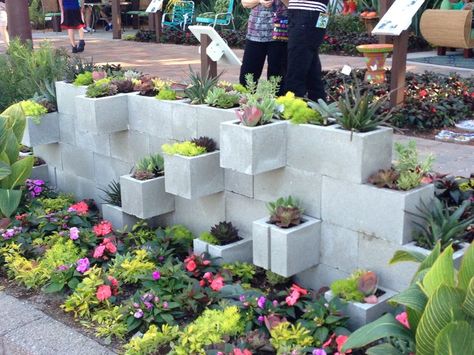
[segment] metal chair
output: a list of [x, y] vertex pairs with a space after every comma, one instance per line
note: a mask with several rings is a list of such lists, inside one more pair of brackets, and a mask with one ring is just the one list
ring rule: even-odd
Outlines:
[[52, 21], [53, 29], [56, 33], [61, 31], [60, 22], [61, 13], [60, 10], [58, 0], [41, 0], [42, 9], [45, 22], [46, 24], [46, 21]]
[[[188, 25], [192, 24], [194, 14], [194, 10], [195, 6], [194, 1], [181, 1], [174, 4], [171, 13], [163, 13], [162, 22], [162, 27], [168, 26], [173, 28], [180, 29], [184, 31]], [[166, 20], [168, 16], [169, 20]]]
[[196, 23], [201, 24], [211, 25], [214, 27], [217, 25], [226, 26], [232, 23], [233, 28], [235, 31], [235, 27], [233, 13], [234, 0], [217, 0], [214, 8], [215, 12], [209, 12], [198, 15], [196, 19]]
[[140, 27], [140, 18], [147, 17], [148, 17], [149, 14], [145, 11], [149, 5], [151, 1], [152, 0], [139, 0], [139, 3], [138, 10], [127, 11], [125, 14], [126, 17], [129, 16], [132, 18], [137, 18], [137, 23], [139, 29]]

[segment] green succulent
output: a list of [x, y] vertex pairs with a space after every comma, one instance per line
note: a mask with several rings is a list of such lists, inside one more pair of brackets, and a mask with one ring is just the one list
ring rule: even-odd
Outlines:
[[135, 167], [135, 171], [133, 177], [139, 180], [143, 180], [150, 179], [155, 177], [164, 176], [164, 162], [163, 157], [159, 154], [154, 154], [143, 158], [137, 163]]
[[200, 73], [195, 73], [190, 66], [190, 86], [185, 89], [185, 95], [190, 99], [192, 104], [204, 104], [210, 90], [216, 86], [221, 75], [221, 73], [215, 77], [208, 77], [206, 78], [202, 77]]

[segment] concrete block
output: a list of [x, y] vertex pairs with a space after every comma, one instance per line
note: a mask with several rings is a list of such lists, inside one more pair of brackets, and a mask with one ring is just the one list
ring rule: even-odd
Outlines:
[[227, 109], [223, 109], [219, 108], [211, 107], [207, 105], [198, 105], [197, 108], [197, 137], [206, 136], [211, 138], [215, 140], [219, 148], [220, 144], [220, 123], [228, 121], [232, 121], [236, 119], [235, 108]]
[[222, 221], [226, 220], [225, 211], [224, 193], [219, 193], [192, 200], [185, 199], [177, 196], [175, 198], [175, 212], [173, 216], [173, 224], [183, 224], [193, 232], [197, 236], [202, 232], [210, 229], [210, 227]]
[[239, 120], [221, 123], [221, 134], [220, 138], [221, 160], [220, 164], [223, 168], [232, 169], [245, 174], [254, 175], [283, 167], [286, 163], [286, 135], [287, 121], [280, 121], [265, 125], [256, 127], [247, 127], [239, 124]]
[[208, 253], [208, 249], [209, 245], [208, 243], [198, 238], [195, 238], [193, 241], [193, 253], [196, 254], [200, 255], [204, 253]]
[[94, 175], [96, 183], [99, 186], [105, 187], [113, 181], [120, 181], [120, 176], [125, 175], [130, 173], [133, 167], [133, 164], [99, 154], [93, 152], [94, 162]]
[[142, 133], [135, 131], [124, 131], [122, 132], [111, 133], [110, 138], [111, 156], [117, 159], [135, 164], [137, 161], [151, 153], [149, 145], [150, 143], [148, 134]]
[[333, 224], [374, 236], [400, 245], [405, 244], [412, 240], [412, 235], [414, 228], [413, 222], [414, 218], [410, 213], [416, 213], [421, 201], [429, 205], [434, 196], [434, 185], [425, 185], [409, 191], [401, 191], [379, 188], [373, 185], [348, 183], [325, 176], [323, 180], [322, 193], [322, 219]]
[[76, 97], [76, 108], [77, 114], [76, 129], [99, 134], [110, 133], [120, 131], [128, 130], [128, 97], [133, 95], [127, 94], [116, 94], [118, 95], [98, 98], [89, 98], [83, 95]]
[[61, 149], [61, 145], [57, 143], [43, 145], [34, 147], [34, 155], [41, 158], [50, 166], [56, 167], [62, 169]]
[[267, 202], [273, 201], [280, 197], [285, 197], [291, 195], [299, 200], [304, 211], [308, 215], [315, 218], [321, 218], [321, 188], [322, 176], [319, 174], [287, 167], [256, 175], [254, 178], [254, 198]]
[[268, 210], [264, 202], [231, 192], [225, 192], [225, 220], [232, 222], [235, 227], [239, 229], [241, 235], [252, 235], [252, 223], [257, 219], [262, 218], [268, 215]]
[[167, 192], [188, 199], [193, 199], [210, 195], [220, 192], [224, 190], [224, 170], [220, 167], [219, 150], [213, 152], [191, 157], [175, 155], [164, 154], [164, 168], [166, 173], [165, 180], [165, 188]]
[[342, 180], [358, 183], [366, 182], [369, 176], [381, 169], [385, 169], [391, 167], [393, 131], [389, 128], [378, 128], [377, 130], [365, 133], [353, 133], [351, 138], [351, 132], [341, 129], [339, 125], [334, 125], [327, 127], [307, 124], [297, 125], [290, 124], [288, 128], [287, 161], [288, 166], [329, 176]]
[[182, 141], [189, 140], [198, 136], [197, 126], [197, 119], [198, 105], [191, 105], [190, 103], [183, 101], [171, 101], [172, 109], [172, 138], [176, 140]]
[[61, 113], [59, 115], [59, 130], [60, 142], [62, 142], [74, 145], [76, 144], [76, 139], [75, 124], [76, 118], [74, 115]]
[[129, 121], [130, 129], [136, 131], [149, 134], [151, 136], [161, 138], [172, 139], [172, 101], [167, 101], [157, 100], [156, 98], [137, 95], [131, 95], [128, 97]]
[[164, 177], [160, 177], [148, 180], [141, 181], [133, 178], [129, 175], [120, 176], [122, 206], [122, 210], [127, 213], [138, 217], [144, 219], [150, 218], [171, 212], [174, 210], [175, 206], [174, 196], [165, 192]]
[[121, 207], [109, 204], [102, 204], [102, 215], [104, 219], [112, 223], [114, 230], [129, 230], [140, 220], [136, 217], [123, 212]]
[[31, 147], [47, 144], [54, 143], [58, 143], [60, 138], [59, 129], [59, 114], [55, 112], [44, 114], [40, 119], [40, 124], [35, 123], [29, 116], [26, 120], [25, 130], [23, 135], [22, 144]]
[[254, 176], [241, 173], [234, 170], [229, 169], [225, 169], [224, 176], [224, 185], [226, 191], [234, 192], [241, 195], [252, 198], [254, 197]]
[[[304, 215], [303, 221], [300, 225], [289, 228], [283, 228], [267, 223], [267, 228], [270, 228], [269, 237], [269, 244], [264, 242], [264, 236], [263, 223], [268, 222], [268, 217], [257, 221], [253, 231], [263, 235], [253, 235], [253, 239], [254, 261], [265, 254], [265, 250], [269, 247], [269, 260], [270, 270], [280, 275], [287, 277], [291, 276], [308, 269], [319, 263], [320, 255], [321, 221]], [[258, 251], [258, 248], [263, 248], [263, 251]]]
[[42, 180], [48, 183], [50, 182], [49, 171], [47, 163], [42, 165], [36, 166], [33, 167], [30, 179], [38, 180]]
[[[455, 250], [453, 254], [453, 258], [455, 269], [459, 269], [463, 257], [470, 245], [469, 243], [462, 243], [460, 244], [459, 245], [459, 249]], [[418, 246], [417, 247], [416, 242], [411, 242], [400, 248], [409, 251], [420, 253], [426, 256], [428, 256], [433, 251]]]
[[176, 142], [176, 141], [171, 139], [161, 138], [153, 136], [149, 136], [149, 143], [148, 147], [150, 154], [159, 153], [159, 154], [163, 154], [162, 147], [162, 145], [167, 144], [172, 144]]
[[62, 192], [65, 192], [73, 194], [77, 200], [88, 199], [92, 198], [97, 201], [101, 201], [100, 200], [99, 190], [97, 189], [94, 181], [78, 176], [74, 173], [65, 172], [60, 170], [56, 170], [57, 184], [57, 189]]
[[296, 275], [295, 274], [294, 280], [300, 285], [306, 288], [309, 288], [317, 291], [323, 287], [329, 287], [334, 280], [344, 279], [350, 275], [348, 273], [325, 264], [320, 264], [315, 266]]
[[107, 156], [111, 156], [110, 139], [110, 134], [106, 133], [98, 134], [91, 132], [75, 129], [75, 137], [76, 145], [81, 148], [88, 151], [98, 153]]
[[70, 83], [67, 83], [63, 81], [59, 81], [55, 83], [57, 104], [58, 112], [62, 114], [76, 115], [75, 97], [81, 95], [85, 95], [88, 86], [76, 86]]
[[61, 154], [63, 170], [68, 173], [77, 175], [85, 178], [91, 180], [95, 180], [94, 171], [94, 161], [92, 152], [79, 147], [67, 144], [61, 143]]
[[269, 217], [265, 217], [260, 219], [253, 222], [252, 229], [253, 251], [253, 264], [268, 270], [270, 270], [271, 266], [270, 261], [271, 256], [270, 245], [270, 232], [271, 230], [267, 222]]
[[321, 263], [341, 270], [345, 272], [350, 273], [357, 269], [358, 265], [359, 233], [351, 230], [334, 225], [326, 221], [323, 221], [321, 231]]
[[208, 249], [209, 254], [214, 258], [218, 258], [217, 261], [219, 263], [232, 263], [237, 261], [252, 263], [252, 248], [253, 244], [251, 238], [247, 238], [237, 242], [226, 245], [213, 245], [209, 244]]
[[[394, 307], [387, 302], [396, 294], [394, 291], [381, 287], [377, 288], [385, 293], [378, 298], [378, 302], [375, 304], [371, 304], [356, 302], [348, 302], [345, 310], [343, 310], [343, 314], [349, 316], [348, 325], [349, 329], [355, 330], [367, 324], [376, 320], [386, 313], [390, 313], [394, 311]], [[333, 292], [329, 290], [324, 295], [328, 302], [334, 298]]]

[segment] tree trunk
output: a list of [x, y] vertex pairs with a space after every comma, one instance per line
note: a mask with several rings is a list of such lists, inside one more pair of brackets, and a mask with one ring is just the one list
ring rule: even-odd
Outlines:
[[28, 0], [6, 0], [6, 8], [8, 16], [8, 29], [11, 39], [18, 38], [25, 43], [32, 40], [32, 34], [30, 21], [29, 17]]

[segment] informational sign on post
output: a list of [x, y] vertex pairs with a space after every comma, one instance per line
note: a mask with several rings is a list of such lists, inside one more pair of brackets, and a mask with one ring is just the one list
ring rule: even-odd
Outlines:
[[372, 32], [373, 35], [386, 35], [399, 36], [403, 31], [408, 29], [411, 24], [413, 16], [415, 15], [425, 0], [395, 0], [388, 10], [375, 27]]
[[163, 0], [152, 0], [146, 10], [147, 13], [155, 13], [161, 10], [162, 10], [163, 2]]

